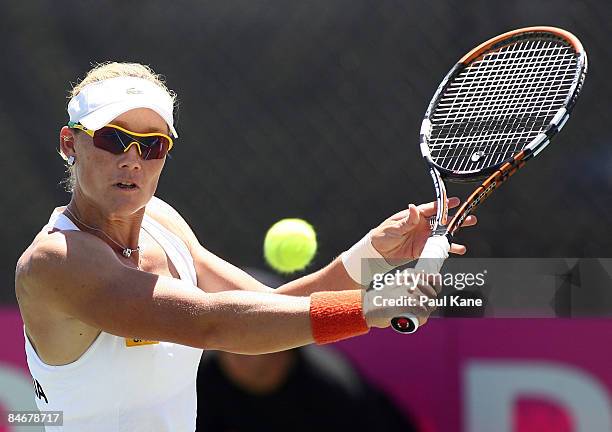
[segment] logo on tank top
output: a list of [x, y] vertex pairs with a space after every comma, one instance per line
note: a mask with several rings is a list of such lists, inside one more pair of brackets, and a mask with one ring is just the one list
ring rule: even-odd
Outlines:
[[49, 404], [48, 403], [48, 400], [46, 396], [40, 383], [34, 378], [33, 379], [33, 384], [36, 398], [40, 399], [41, 401], [44, 397], [45, 403]]
[[129, 347], [158, 344], [159, 342], [160, 341], [147, 340], [136, 338], [125, 338], [126, 346]]

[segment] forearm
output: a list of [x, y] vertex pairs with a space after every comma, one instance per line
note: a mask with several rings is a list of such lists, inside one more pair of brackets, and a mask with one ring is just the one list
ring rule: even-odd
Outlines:
[[228, 291], [208, 294], [195, 289], [184, 282], [172, 278], [160, 277], [156, 283], [152, 297], [153, 307], [140, 313], [135, 311], [133, 320], [139, 323], [143, 332], [149, 334], [134, 333], [143, 338], [169, 341], [202, 348], [249, 354], [258, 354], [283, 350], [305, 345], [313, 342], [309, 315], [310, 305], [310, 297], [295, 297], [267, 293], [243, 291]]
[[[194, 290], [190, 292], [195, 298], [177, 307], [174, 291], [166, 297], [161, 292], [156, 294], [156, 301], [161, 304], [168, 303], [171, 309], [182, 311], [187, 310], [188, 314], [180, 313], [173, 321], [177, 326], [171, 340], [176, 342], [205, 348], [245, 354], [259, 354], [284, 350], [312, 343], [328, 343], [366, 333], [370, 327], [364, 314], [362, 290], [348, 290], [340, 292], [318, 292], [308, 297], [256, 292], [231, 291], [209, 294]], [[162, 285], [170, 279], [164, 278]], [[169, 283], [176, 283], [173, 278]], [[188, 306], [195, 303], [195, 307]]]
[[344, 267], [340, 258], [336, 258], [332, 263], [320, 270], [288, 283], [278, 288], [275, 293], [296, 296], [308, 296], [315, 292], [326, 291], [337, 291], [362, 289], [362, 286], [358, 284], [350, 278]]
[[[199, 302], [199, 307], [195, 308], [195, 326], [202, 329], [195, 332], [190, 331], [185, 335], [195, 335], [196, 340], [205, 340], [201, 347], [245, 354], [259, 354], [284, 350], [312, 343], [328, 343], [366, 333], [370, 329], [363, 311], [362, 290], [351, 290], [338, 293], [330, 292], [318, 292], [309, 297], [298, 297], [267, 293], [232, 291], [210, 294], [195, 294], [206, 296], [206, 302]], [[178, 342], [191, 345], [188, 341], [182, 342], [180, 332], [174, 337], [179, 338]]]
[[243, 354], [259, 354], [280, 351], [313, 343], [309, 311], [310, 307], [310, 297], [296, 297], [267, 293], [236, 291], [229, 291], [220, 293], [210, 294], [210, 305], [207, 309], [203, 318], [213, 325], [213, 330], [209, 333], [208, 348]]
[[402, 263], [391, 264], [372, 246], [371, 231], [348, 250], [344, 252], [326, 268], [285, 285], [278, 290], [280, 293], [294, 295], [309, 295], [315, 292], [326, 291], [361, 290], [370, 284], [376, 275], [386, 273]]

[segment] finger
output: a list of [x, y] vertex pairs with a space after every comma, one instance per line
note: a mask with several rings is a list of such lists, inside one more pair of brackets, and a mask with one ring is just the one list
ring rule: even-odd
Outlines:
[[427, 304], [423, 304], [419, 302], [417, 304], [409, 309], [408, 312], [414, 315], [418, 318], [420, 324], [422, 325], [426, 323], [428, 318], [431, 313], [430, 308]]
[[433, 286], [431, 284], [427, 283], [419, 283], [416, 292], [420, 294], [417, 295], [425, 295], [430, 298], [435, 298], [437, 297], [437, 293]]
[[409, 204], [408, 213], [406, 217], [401, 221], [401, 228], [403, 232], [409, 231], [415, 226], [419, 224], [420, 220], [420, 213], [417, 207], [413, 204]]
[[457, 207], [461, 202], [459, 198], [457, 197], [452, 197], [448, 198], [448, 208], [451, 209]]
[[440, 283], [433, 283], [432, 285], [436, 292], [437, 296], [439, 296], [442, 291], [443, 287], [444, 286]]
[[420, 220], [420, 214], [418, 208], [413, 204], [409, 204], [408, 208], [402, 211], [397, 213], [390, 218], [389, 219], [396, 222], [389, 226], [400, 229], [402, 231], [413, 226], [418, 224]]
[[423, 204], [422, 204], [418, 206], [418, 207], [421, 212], [425, 217], [429, 217], [435, 215], [437, 210], [437, 202], [431, 202]]
[[477, 224], [478, 220], [476, 216], [474, 215], [469, 215], [464, 221], [461, 226], [464, 227], [473, 226]]
[[452, 243], [449, 252], [455, 254], [459, 255], [463, 255], [466, 253], [467, 249], [464, 245]]
[[[395, 221], [399, 221], [405, 218], [409, 213], [409, 208], [407, 208], [396, 213], [387, 220], [390, 220]], [[412, 205], [411, 203], [409, 206]]]
[[440, 274], [429, 274], [427, 278], [427, 281], [431, 287], [435, 290], [436, 294], [436, 296], [439, 295], [442, 290], [443, 286], [441, 282], [442, 282], [442, 278]]
[[434, 294], [431, 294], [436, 292], [430, 285], [420, 284], [417, 293], [419, 293], [419, 299], [421, 299], [421, 296], [425, 296], [432, 301], [423, 302], [419, 302], [420, 308], [424, 309], [426, 317], [433, 313], [437, 309], [437, 305], [434, 300], [438, 297]]
[[[427, 217], [434, 216], [437, 211], [437, 202], [432, 202], [428, 203], [419, 205], [419, 209], [424, 216]], [[457, 197], [449, 197], [447, 203], [448, 208], [451, 209], [457, 207], [460, 203], [460, 199]]]

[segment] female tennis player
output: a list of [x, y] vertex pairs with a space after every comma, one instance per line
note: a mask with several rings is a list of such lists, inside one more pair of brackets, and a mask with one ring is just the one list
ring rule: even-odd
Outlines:
[[[402, 313], [412, 313], [424, 324], [432, 309], [425, 307], [383, 307], [364, 313], [361, 294], [375, 273], [392, 270], [391, 264], [417, 258], [430, 232], [428, 218], [434, 214], [434, 204], [412, 205], [386, 220], [325, 268], [273, 290], [206, 250], [177, 211], [154, 196], [167, 153], [179, 147], [173, 121], [174, 95], [151, 69], [140, 64], [108, 63], [96, 67], [74, 88], [68, 105], [69, 121], [59, 132], [59, 149], [69, 168], [72, 197], [66, 207], [58, 207], [19, 260], [16, 269], [16, 292], [23, 320], [27, 361], [34, 380], [39, 410], [64, 411], [64, 427], [50, 430], [73, 431], [187, 431], [195, 429], [196, 406], [195, 379], [202, 348], [249, 354], [274, 352], [312, 343], [326, 343], [366, 333], [370, 327], [387, 327], [391, 318]], [[425, 282], [405, 295], [436, 297], [436, 290]], [[465, 253], [465, 246], [454, 244], [450, 252]], [[474, 225], [477, 219], [470, 217], [465, 224]], [[458, 199], [452, 198], [449, 206], [458, 206]]]

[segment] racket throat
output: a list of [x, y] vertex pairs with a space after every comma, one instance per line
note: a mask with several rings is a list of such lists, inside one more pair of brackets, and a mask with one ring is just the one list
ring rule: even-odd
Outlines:
[[442, 236], [446, 237], [449, 242], [450, 243], [452, 239], [452, 234], [447, 231], [449, 226], [445, 225], [438, 225], [433, 231], [432, 229], [431, 237], [438, 237]]

